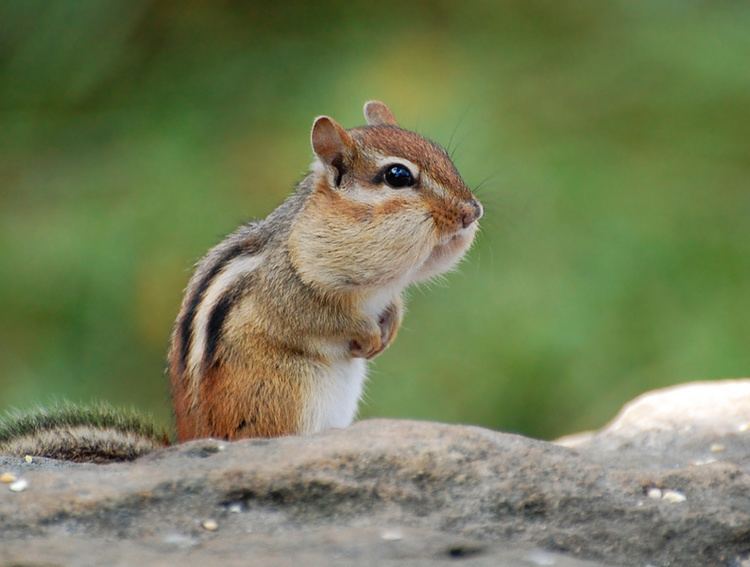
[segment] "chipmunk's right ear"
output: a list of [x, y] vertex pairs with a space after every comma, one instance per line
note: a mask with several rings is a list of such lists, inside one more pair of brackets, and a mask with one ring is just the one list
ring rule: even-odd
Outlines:
[[311, 134], [311, 143], [314, 152], [323, 163], [334, 168], [337, 172], [336, 183], [338, 185], [345, 170], [345, 166], [355, 150], [355, 142], [348, 132], [334, 120], [327, 116], [319, 116], [314, 122]]
[[397, 126], [397, 122], [393, 114], [385, 103], [375, 100], [365, 102], [363, 112], [368, 125], [373, 126], [381, 126], [386, 125], [393, 126]]

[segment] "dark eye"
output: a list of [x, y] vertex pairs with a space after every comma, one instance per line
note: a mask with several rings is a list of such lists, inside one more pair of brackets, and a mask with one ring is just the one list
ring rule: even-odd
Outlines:
[[394, 188], [400, 188], [413, 186], [415, 182], [414, 178], [409, 168], [401, 164], [394, 164], [386, 167], [384, 177], [385, 182], [390, 186]]

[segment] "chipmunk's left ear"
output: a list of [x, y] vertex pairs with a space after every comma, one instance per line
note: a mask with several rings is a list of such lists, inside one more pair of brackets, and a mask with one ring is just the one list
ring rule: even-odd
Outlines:
[[364, 115], [368, 125], [375, 126], [389, 125], [394, 126], [398, 124], [394, 116], [386, 104], [380, 101], [373, 100], [365, 103], [364, 108]]
[[314, 153], [324, 164], [336, 170], [336, 185], [338, 186], [356, 151], [355, 142], [349, 133], [333, 119], [327, 116], [319, 116], [314, 122], [311, 134], [311, 142]]

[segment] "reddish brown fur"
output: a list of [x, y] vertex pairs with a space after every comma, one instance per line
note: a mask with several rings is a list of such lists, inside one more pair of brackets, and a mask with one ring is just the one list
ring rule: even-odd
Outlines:
[[337, 216], [348, 217], [352, 222], [362, 223], [367, 221], [372, 217], [373, 207], [370, 205], [346, 199], [342, 194], [331, 189], [324, 178], [322, 177], [316, 185], [315, 190], [308, 205], [310, 211], [318, 211], [322, 214], [329, 214], [332, 212]]
[[395, 213], [409, 206], [408, 200], [401, 198], [394, 198], [386, 201], [375, 206], [375, 214], [383, 215], [387, 215]]
[[301, 383], [289, 380], [284, 369], [272, 364], [265, 364], [263, 368], [250, 371], [244, 365], [225, 362], [208, 371], [201, 380], [200, 405], [197, 410], [201, 415], [200, 423], [203, 427], [198, 436], [213, 436], [231, 440], [248, 437], [271, 437], [295, 434], [298, 430], [302, 396]]
[[179, 370], [181, 366], [179, 359], [180, 343], [177, 333], [173, 333], [173, 343], [169, 353], [169, 361], [170, 379], [174, 414], [176, 423], [177, 438], [180, 442], [198, 437], [195, 429], [195, 422], [191, 415], [190, 408], [190, 395], [186, 373]]
[[278, 344], [270, 344], [261, 336], [255, 335], [244, 340], [243, 348], [256, 354], [251, 361], [227, 352], [217, 364], [205, 371], [201, 377], [197, 404], [191, 407], [190, 400], [183, 398], [177, 417], [178, 441], [204, 437], [216, 437], [230, 440], [249, 437], [270, 437], [295, 434], [298, 428], [303, 392], [302, 382], [287, 379], [299, 371], [299, 366], [309, 365], [310, 359], [297, 350], [280, 348]]

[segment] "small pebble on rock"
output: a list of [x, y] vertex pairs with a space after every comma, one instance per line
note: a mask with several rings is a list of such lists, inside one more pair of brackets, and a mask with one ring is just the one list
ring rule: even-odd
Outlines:
[[388, 530], [384, 530], [381, 534], [381, 538], [385, 541], [398, 541], [403, 539], [403, 535], [401, 531], [397, 529], [392, 529]]
[[218, 528], [218, 524], [215, 520], [211, 519], [207, 519], [202, 522], [202, 526], [205, 530], [210, 531], [216, 531]]
[[686, 496], [678, 491], [672, 490], [665, 490], [663, 493], [662, 499], [670, 503], [680, 503], [686, 501]]
[[33, 457], [30, 455], [25, 455], [24, 459], [26, 463], [30, 463], [29, 464], [33, 462]]
[[552, 566], [557, 563], [556, 558], [551, 554], [545, 551], [541, 550], [533, 550], [526, 555], [526, 559], [534, 565], [541, 566]]
[[714, 453], [720, 452], [724, 451], [726, 447], [722, 444], [719, 443], [715, 443], [710, 446], [710, 451]]
[[234, 504], [230, 504], [228, 508], [229, 512], [234, 513], [241, 513], [242, 511], [242, 505], [238, 503], [232, 503]]
[[28, 486], [28, 481], [24, 479], [19, 479], [9, 484], [9, 489], [14, 492], [21, 492], [25, 490]]
[[9, 484], [14, 482], [18, 479], [17, 478], [14, 474], [8, 472], [4, 472], [0, 477], [0, 483]]
[[661, 499], [662, 497], [662, 490], [658, 488], [654, 487], [648, 489], [647, 494], [648, 497], [654, 499]]

